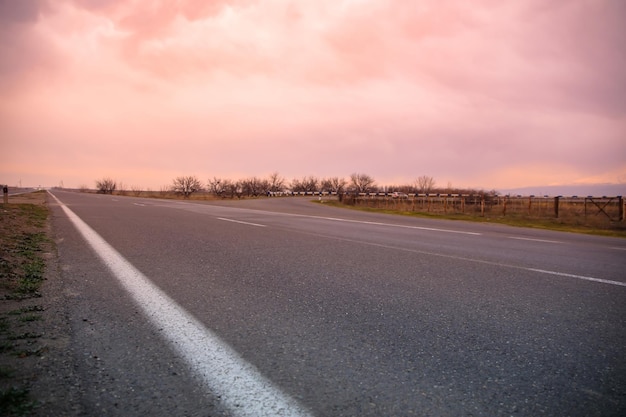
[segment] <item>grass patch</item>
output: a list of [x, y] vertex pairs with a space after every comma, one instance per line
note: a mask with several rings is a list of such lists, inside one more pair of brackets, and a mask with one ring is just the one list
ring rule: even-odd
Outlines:
[[49, 212], [45, 204], [45, 193], [32, 193], [20, 197], [19, 201], [25, 201], [27, 204], [0, 204], [0, 313], [0, 404], [0, 416], [30, 416], [37, 405], [23, 381], [25, 373], [30, 371], [34, 358], [29, 360], [25, 358], [41, 355], [47, 348], [38, 346], [37, 339], [41, 338], [40, 330], [41, 325], [33, 324], [43, 319], [41, 313], [44, 309], [41, 305], [22, 306], [14, 300], [29, 299], [40, 296], [39, 291], [45, 275], [45, 254], [54, 248], [46, 233], [47, 220]]
[[4, 353], [12, 351], [14, 348], [14, 344], [8, 341], [0, 341], [0, 353]]
[[36, 339], [41, 337], [43, 335], [36, 333], [26, 332], [18, 335], [10, 336], [9, 335], [9, 340], [21, 340]]
[[51, 244], [45, 232], [45, 223], [49, 212], [45, 205], [25, 204], [3, 204], [0, 213], [0, 291], [0, 296], [6, 299], [21, 299], [39, 296], [38, 290], [44, 278], [45, 264], [43, 257], [44, 249]]
[[14, 355], [19, 358], [26, 358], [32, 356], [40, 356], [45, 352], [47, 351], [47, 348], [43, 347], [45, 348], [37, 348], [22, 350], [15, 352]]
[[36, 402], [30, 399], [29, 392], [27, 389], [12, 387], [6, 390], [0, 391], [0, 410], [2, 410], [3, 415], [10, 416], [25, 416], [32, 412], [36, 405]]
[[45, 311], [43, 307], [38, 305], [34, 305], [32, 306], [22, 307], [22, 308], [15, 310], [10, 311], [6, 314], [11, 315], [20, 315], [25, 313], [36, 312], [40, 312]]
[[39, 315], [26, 315], [19, 318], [19, 321], [24, 322], [30, 322], [42, 320], [42, 317]]
[[626, 238], [626, 223], [617, 224], [612, 227], [607, 229], [583, 224], [570, 223], [561, 219], [541, 219], [527, 218], [510, 215], [504, 217], [500, 216], [491, 216], [487, 215], [484, 217], [467, 214], [455, 213], [444, 214], [440, 213], [432, 213], [378, 208], [363, 206], [344, 204], [338, 201], [323, 201], [311, 200], [314, 202], [337, 207], [361, 211], [406, 216], [420, 218], [438, 219], [447, 220], [458, 220], [482, 223], [493, 223], [507, 225], [517, 227], [532, 228], [577, 233]]
[[15, 373], [14, 369], [9, 367], [4, 366], [0, 366], [0, 379], [8, 379], [13, 377]]

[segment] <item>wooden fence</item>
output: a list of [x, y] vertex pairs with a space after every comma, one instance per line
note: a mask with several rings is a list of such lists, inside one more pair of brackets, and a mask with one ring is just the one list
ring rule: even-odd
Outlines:
[[410, 194], [397, 197], [376, 193], [371, 194], [345, 195], [340, 199], [346, 204], [382, 209], [410, 212], [415, 212], [439, 214], [462, 214], [470, 216], [493, 217], [511, 217], [531, 219], [558, 219], [567, 223], [596, 225], [600, 226], [624, 221], [624, 200], [621, 196], [611, 197], [573, 197], [501, 196], [479, 195], [441, 194]]

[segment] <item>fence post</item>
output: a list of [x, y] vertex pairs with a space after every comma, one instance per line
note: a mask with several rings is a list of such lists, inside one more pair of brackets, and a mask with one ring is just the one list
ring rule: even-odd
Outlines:
[[4, 185], [3, 190], [3, 200], [4, 204], [8, 204], [8, 186], [6, 185]]
[[624, 201], [622, 196], [618, 196], [619, 208], [619, 219], [620, 221], [624, 221], [625, 220], [624, 213]]
[[481, 206], [480, 204], [481, 210], [481, 217], [484, 217], [485, 205], [485, 200], [484, 196], [482, 196], [481, 201]]
[[560, 197], [558, 196], [556, 197], [554, 197], [554, 208], [555, 218], [558, 218], [559, 216], [559, 201]]

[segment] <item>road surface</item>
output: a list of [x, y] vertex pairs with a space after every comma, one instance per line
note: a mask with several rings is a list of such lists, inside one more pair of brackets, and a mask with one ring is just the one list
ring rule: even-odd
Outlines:
[[72, 335], [71, 348], [80, 385], [80, 407], [87, 415], [179, 415], [200, 416], [289, 415], [340, 416], [555, 416], [617, 416], [626, 414], [626, 240], [480, 224], [399, 217], [332, 208], [300, 198], [279, 198], [210, 204], [54, 191], [50, 203]]

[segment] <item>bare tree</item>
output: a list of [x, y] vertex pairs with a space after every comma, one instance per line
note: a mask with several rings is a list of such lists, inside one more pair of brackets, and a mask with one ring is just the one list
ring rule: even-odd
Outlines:
[[208, 185], [209, 191], [215, 195], [216, 196], [222, 196], [225, 191], [226, 191], [228, 186], [229, 180], [224, 180], [220, 178], [214, 177], [208, 181]]
[[263, 194], [267, 192], [269, 188], [269, 181], [261, 179], [257, 177], [250, 177], [240, 181], [241, 186], [243, 194], [250, 196], [257, 196]]
[[229, 198], [234, 198], [234, 196], [241, 198], [243, 190], [242, 186], [241, 181], [234, 182], [234, 181], [229, 180], [225, 180], [225, 186], [224, 184], [225, 192], [231, 197]]
[[321, 182], [321, 190], [333, 193], [342, 193], [346, 187], [347, 183], [345, 179], [337, 177], [333, 177], [329, 178], [324, 178]]
[[415, 186], [418, 192], [422, 194], [428, 194], [433, 190], [435, 186], [435, 182], [434, 178], [426, 175], [422, 175], [415, 180]]
[[318, 178], [314, 176], [308, 176], [310, 177], [305, 177], [303, 182], [305, 189], [304, 191], [309, 192], [315, 192], [319, 190], [319, 188], [320, 182]]
[[320, 183], [319, 179], [314, 176], [306, 176], [299, 180], [295, 179], [292, 181], [291, 186], [292, 191], [297, 192], [314, 192], [318, 191]]
[[295, 178], [291, 181], [290, 186], [292, 192], [297, 192], [302, 191], [303, 187], [301, 184], [301, 180]]
[[356, 193], [365, 193], [369, 192], [374, 189], [375, 180], [370, 176], [366, 174], [354, 173], [350, 177], [351, 181], [351, 185], [354, 189]]
[[269, 184], [269, 191], [272, 192], [277, 192], [282, 191], [285, 186], [285, 179], [280, 176], [278, 172], [275, 172], [270, 175], [268, 182]]
[[98, 191], [98, 193], [107, 194], [111, 194], [116, 190], [117, 186], [117, 182], [109, 177], [105, 177], [101, 179], [96, 181], [96, 187]]
[[202, 184], [197, 177], [193, 176], [180, 176], [175, 178], [173, 182], [172, 189], [175, 192], [181, 194], [186, 198], [187, 198], [193, 193], [198, 191], [202, 189]]
[[214, 177], [213, 179], [208, 181], [208, 188], [211, 193], [215, 195], [223, 198], [227, 197], [234, 198], [235, 195], [240, 195], [242, 191], [241, 184], [238, 182], [234, 182], [229, 179], [225, 179]]

